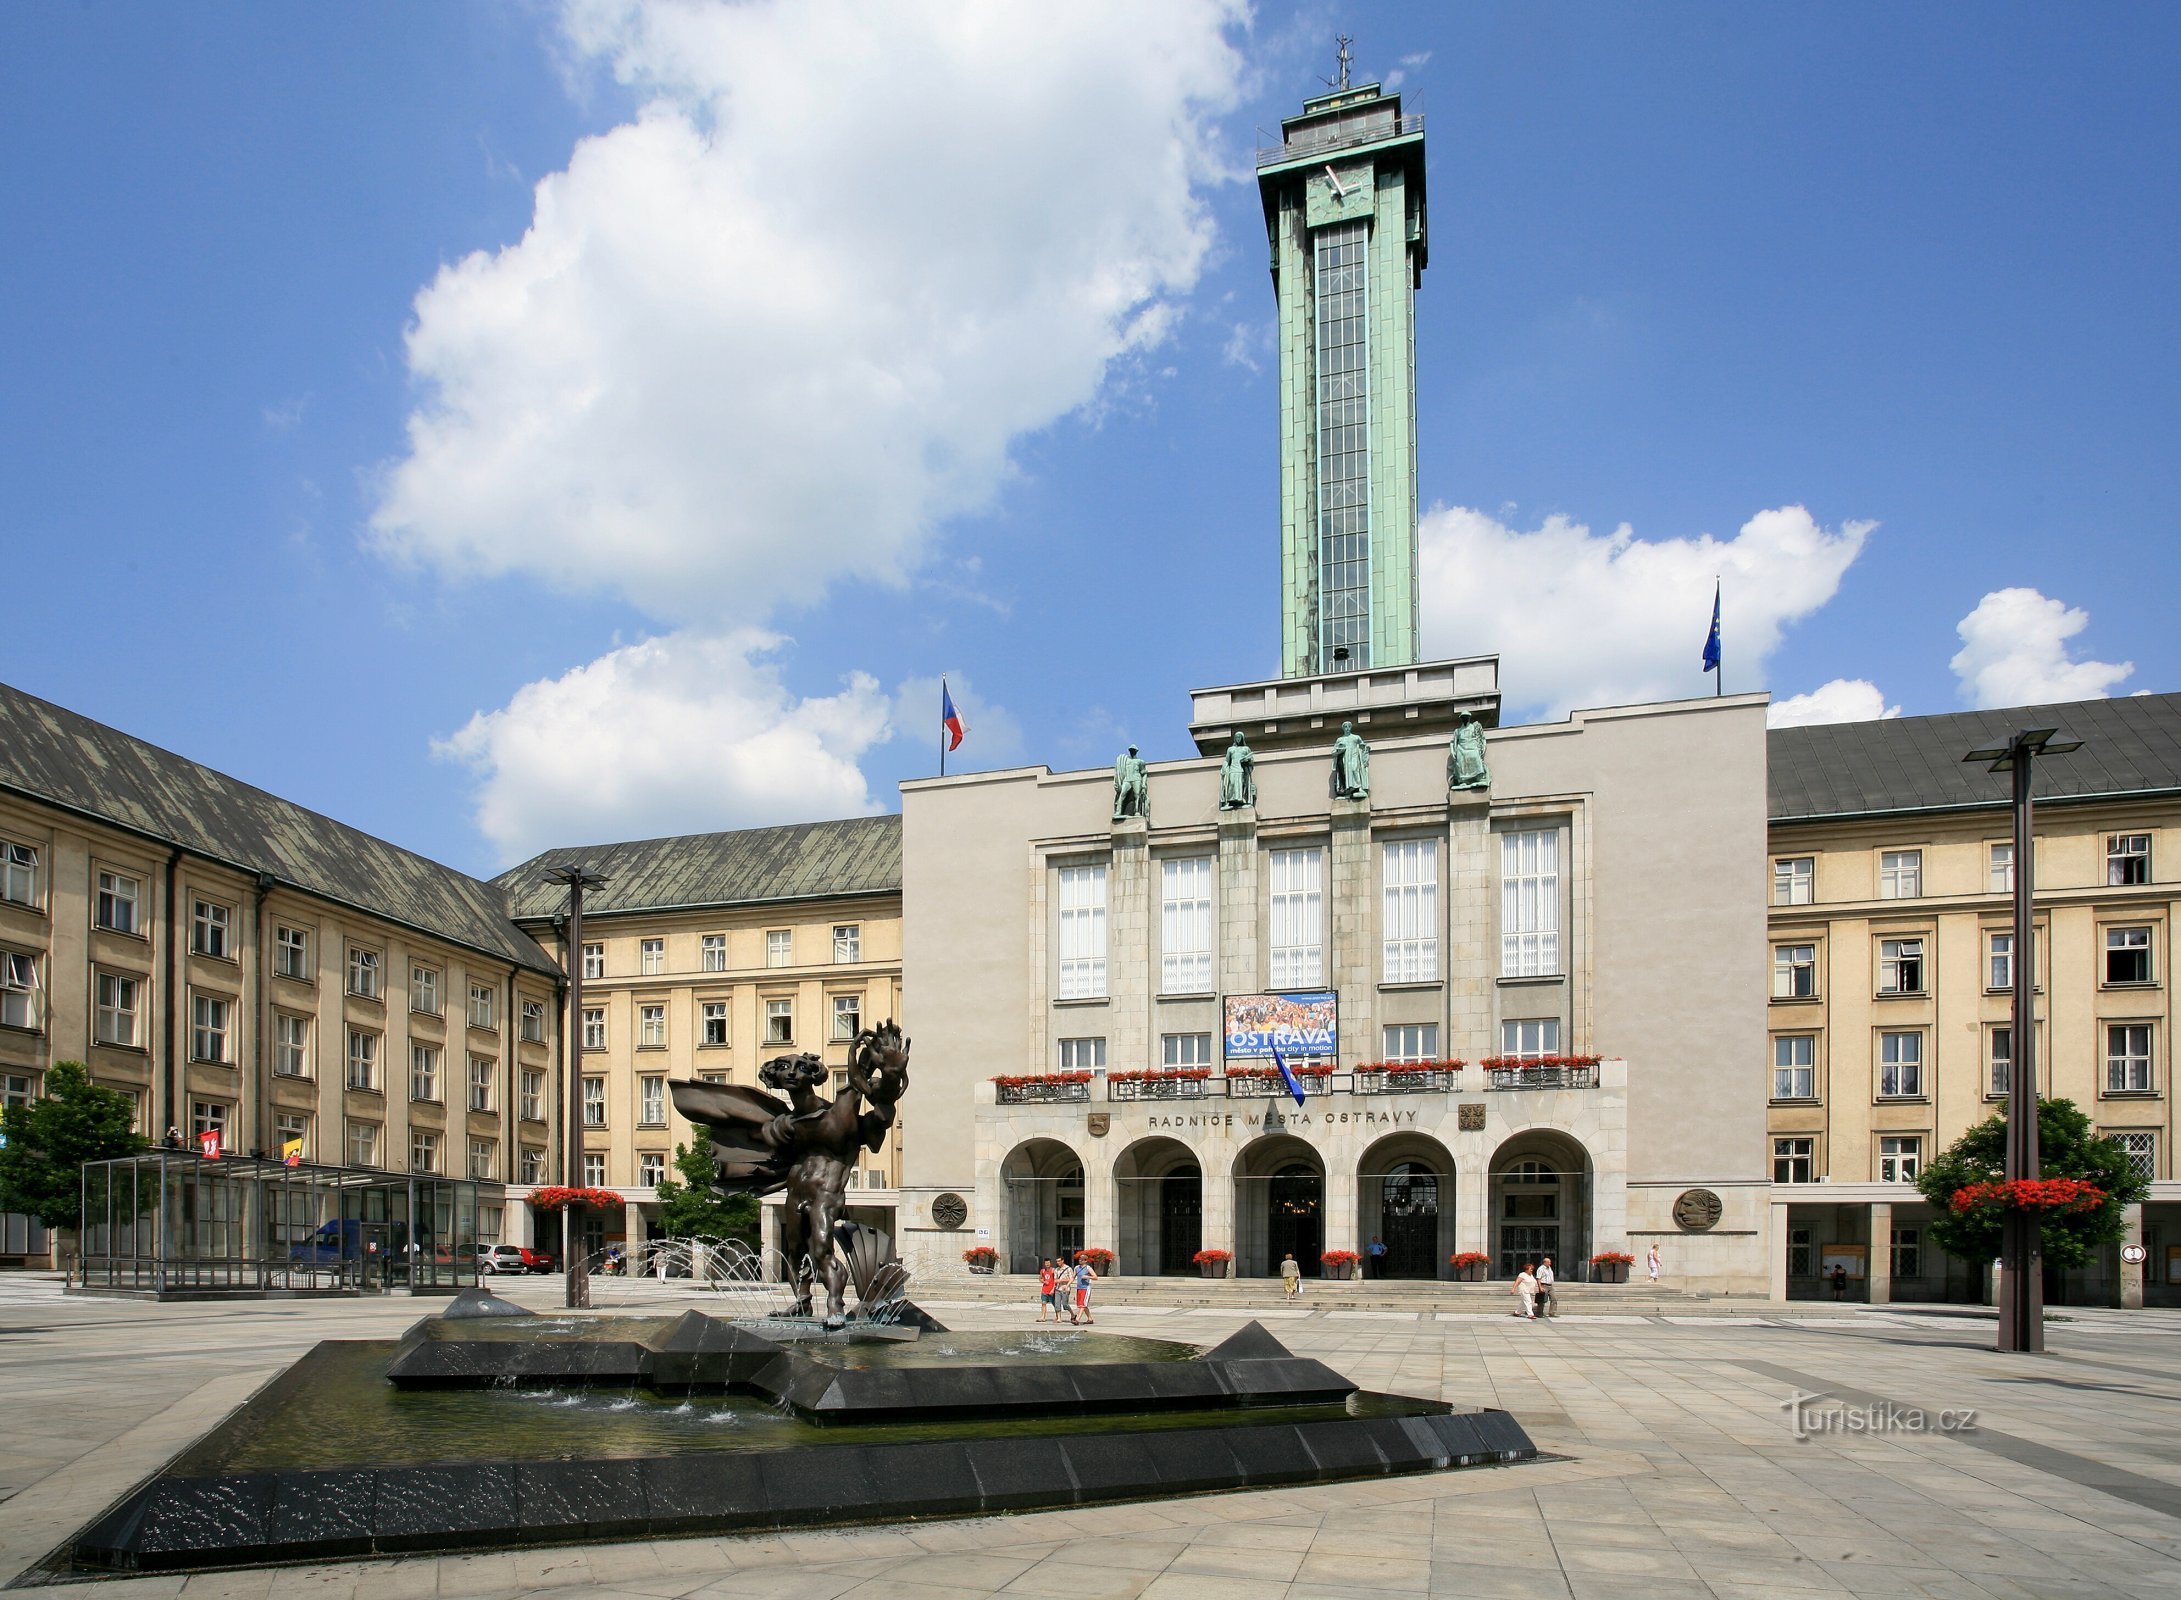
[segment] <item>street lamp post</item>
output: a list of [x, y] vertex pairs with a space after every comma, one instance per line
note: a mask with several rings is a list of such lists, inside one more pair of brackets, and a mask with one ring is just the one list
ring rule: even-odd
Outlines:
[[[1965, 762], [1985, 762], [1994, 773], [2011, 773], [2013, 818], [2013, 926], [2011, 1044], [2007, 1106], [2005, 1176], [2009, 1182], [2040, 1177], [2034, 1017], [2035, 950], [2033, 940], [2034, 871], [2032, 778], [2036, 757], [2079, 750], [2082, 741], [2057, 737], [2054, 728], [2018, 730], [2005, 745], [1975, 749], [1963, 758]], [[2037, 1215], [2027, 1207], [2008, 1206], [2003, 1226], [1997, 1351], [2041, 1353], [2044, 1349], [2040, 1232]]]
[[[582, 905], [585, 889], [602, 886], [607, 879], [572, 863], [547, 872], [547, 881], [565, 885], [569, 893], [567, 937], [569, 985], [569, 1013], [563, 1037], [568, 1080], [564, 1130], [565, 1180], [570, 1189], [583, 1187], [582, 1123], [583, 975]], [[565, 1305], [571, 1309], [589, 1309], [588, 1266], [580, 1248], [579, 1205], [573, 1201], [562, 1209], [562, 1251], [566, 1283]]]

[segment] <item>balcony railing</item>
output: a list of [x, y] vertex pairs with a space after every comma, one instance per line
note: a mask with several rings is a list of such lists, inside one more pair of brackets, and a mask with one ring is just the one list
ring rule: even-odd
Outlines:
[[1146, 1079], [1109, 1079], [1107, 1083], [1107, 1098], [1112, 1101], [1156, 1101], [1205, 1098], [1210, 1091], [1207, 1078], [1150, 1078]]
[[1002, 1104], [1046, 1104], [1087, 1102], [1090, 1098], [1090, 1084], [1086, 1082], [1031, 1082], [1027, 1083], [997, 1085], [997, 1103]]
[[1598, 1084], [1598, 1068], [1593, 1065], [1536, 1065], [1486, 1068], [1486, 1089], [1491, 1090], [1546, 1090], [1592, 1088]]
[[1459, 1087], [1458, 1073], [1448, 1068], [1413, 1072], [1358, 1072], [1352, 1075], [1352, 1091], [1358, 1094], [1404, 1094], [1453, 1091]]
[[[1267, 1098], [1286, 1097], [1289, 1092], [1285, 1082], [1278, 1076], [1262, 1077], [1230, 1076], [1224, 1079], [1229, 1097], [1246, 1098]], [[1329, 1096], [1334, 1090], [1334, 1077], [1329, 1075], [1297, 1076], [1305, 1096]]]

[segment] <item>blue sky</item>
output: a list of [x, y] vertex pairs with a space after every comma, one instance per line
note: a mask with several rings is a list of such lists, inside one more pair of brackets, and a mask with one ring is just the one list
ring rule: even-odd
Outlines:
[[1249, 151], [1327, 72], [1336, 30], [1428, 118], [1433, 252], [1418, 303], [1427, 647], [1501, 653], [1510, 715], [1709, 689], [1697, 666], [1713, 571], [1727, 571], [1728, 679], [1832, 716], [2176, 687], [2176, 549], [2181, 123], [2161, 74], [2181, 44], [2181, 14], [2163, 7], [1263, 5], [1247, 15], [1184, 8], [693, 7], [582, 0], [575, 5], [11, 7], [0, 12], [0, 335], [0, 519], [15, 589], [0, 678], [457, 865], [488, 871], [537, 845], [886, 808], [897, 780], [931, 771], [941, 671], [971, 717], [971, 764], [1103, 764], [1123, 741], [1185, 755], [1186, 689], [1276, 671], [1277, 508], [1267, 279]]

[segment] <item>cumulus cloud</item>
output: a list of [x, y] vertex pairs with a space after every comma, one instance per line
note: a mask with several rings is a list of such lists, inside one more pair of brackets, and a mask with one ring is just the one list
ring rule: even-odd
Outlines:
[[1768, 710], [1768, 726], [1787, 727], [1896, 718], [1902, 714], [1900, 705], [1888, 706], [1881, 689], [1866, 679], [1834, 679], [1807, 693], [1773, 701]]
[[879, 809], [857, 762], [890, 734], [890, 700], [873, 678], [852, 672], [836, 695], [798, 698], [783, 685], [773, 653], [783, 641], [753, 629], [723, 634], [672, 633], [620, 648], [554, 679], [528, 683], [500, 710], [475, 715], [461, 730], [434, 745], [435, 754], [467, 764], [478, 777], [476, 823], [506, 862], [552, 845], [647, 837], [868, 813]]
[[1111, 364], [1163, 340], [1214, 238], [1200, 186], [1220, 173], [1208, 122], [1235, 101], [1242, 63], [1226, 37], [1235, 6], [1162, 0], [1074, 6], [876, 6], [841, 0], [702, 5], [663, 0], [572, 0], [564, 29], [580, 57], [606, 65], [644, 99], [635, 119], [578, 144], [566, 168], [537, 183], [532, 222], [520, 242], [451, 263], [417, 296], [406, 359], [421, 393], [372, 520], [385, 550], [456, 573], [530, 572], [574, 592], [613, 592], [671, 623], [763, 618], [849, 577], [899, 582], [945, 518], [987, 505], [1007, 477], [1011, 442], [1097, 400]]
[[1421, 522], [1422, 631], [1427, 657], [1493, 652], [1502, 656], [1502, 681], [1513, 705], [1543, 706], [1552, 717], [1576, 707], [1622, 704], [1703, 693], [1708, 681], [1700, 669], [1715, 576], [1724, 586], [1723, 641], [1729, 688], [1758, 686], [1785, 627], [1830, 601], [1876, 523], [1849, 521], [1828, 532], [1800, 505], [1756, 513], [1732, 538], [1638, 539], [1626, 523], [1606, 535], [1556, 514], [1525, 533], [1480, 510], [1436, 507]]
[[1964, 704], [1978, 708], [2058, 702], [2106, 697], [2112, 687], [2132, 674], [2134, 664], [2071, 659], [2068, 643], [2089, 624], [2088, 613], [2026, 587], [2013, 587], [1987, 593], [1956, 628], [1964, 646], [1950, 661]]

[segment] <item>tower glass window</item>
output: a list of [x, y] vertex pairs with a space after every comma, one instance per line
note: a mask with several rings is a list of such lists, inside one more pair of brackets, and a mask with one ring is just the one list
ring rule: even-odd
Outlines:
[[1346, 648], [1347, 656], [1337, 664], [1356, 669], [1371, 666], [1370, 459], [1367, 276], [1368, 224], [1356, 221], [1322, 228], [1313, 239], [1318, 512], [1319, 671], [1335, 670], [1337, 649]]

